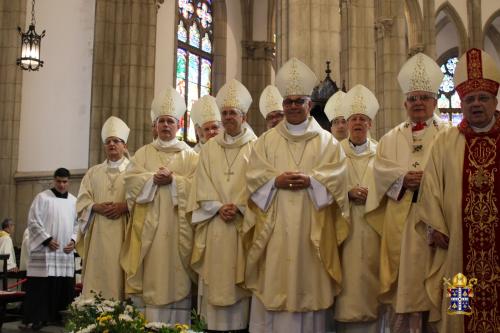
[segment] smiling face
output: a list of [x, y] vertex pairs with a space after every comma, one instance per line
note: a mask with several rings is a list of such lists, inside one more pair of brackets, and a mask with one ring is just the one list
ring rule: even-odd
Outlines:
[[310, 110], [312, 106], [312, 102], [309, 96], [297, 95], [292, 95], [286, 97], [283, 101], [283, 105], [285, 117], [288, 123], [295, 125], [299, 124], [305, 121], [309, 115]]
[[431, 93], [423, 91], [414, 91], [408, 93], [405, 101], [404, 105], [407, 111], [408, 116], [412, 122], [422, 122], [427, 120], [432, 117], [437, 104], [436, 96]]
[[468, 121], [470, 125], [475, 127], [482, 128], [488, 125], [491, 121], [494, 115], [498, 101], [496, 96], [484, 91], [475, 91], [477, 92], [472, 92], [464, 96], [461, 100], [461, 107], [463, 114], [464, 118]]
[[350, 141], [358, 145], [363, 144], [366, 142], [369, 129], [371, 128], [372, 123], [371, 119], [367, 116], [363, 114], [354, 114], [348, 118], [348, 126]]
[[159, 139], [163, 141], [169, 141], [175, 138], [176, 134], [178, 130], [178, 123], [177, 119], [168, 115], [164, 115], [157, 118], [155, 122], [156, 131], [157, 131]]

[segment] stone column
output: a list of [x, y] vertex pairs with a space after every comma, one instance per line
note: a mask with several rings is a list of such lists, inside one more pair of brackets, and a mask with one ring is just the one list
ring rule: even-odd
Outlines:
[[340, 68], [340, 78], [345, 81], [348, 90], [356, 84], [362, 84], [371, 90], [375, 92], [375, 49], [374, 26], [374, 7], [373, 0], [362, 1], [356, 0], [341, 0], [340, 8], [341, 16], [341, 38], [342, 42]]
[[333, 79], [340, 83], [339, 77], [340, 39], [340, 23], [339, 0], [277, 0], [277, 17], [276, 21], [277, 39], [277, 62], [278, 68], [289, 59], [292, 57], [296, 57], [308, 65], [316, 74], [319, 78], [323, 78], [324, 74], [325, 61], [332, 61]]
[[265, 120], [262, 116], [259, 109], [259, 101], [260, 95], [266, 86], [271, 84], [272, 74], [273, 69], [272, 64], [274, 60], [274, 43], [263, 41], [242, 41], [242, 82], [250, 92], [253, 100], [251, 107], [247, 114], [247, 121], [258, 136], [266, 130], [266, 125]]
[[403, 106], [403, 96], [397, 80], [397, 76], [402, 65], [407, 59], [405, 32], [405, 22], [403, 10], [403, 3], [398, 0], [375, 0], [375, 7], [376, 50], [376, 95], [380, 105], [380, 109], [377, 116], [376, 127], [376, 137], [379, 138], [384, 134], [406, 118], [406, 113]]
[[[476, 48], [483, 49], [483, 38], [481, 14], [481, 0], [467, 0], [467, 13], [468, 23], [469, 39], [469, 43], [468, 48]], [[464, 52], [467, 50], [463, 50]]]
[[[24, 32], [26, 28], [26, 1], [19, 0], [13, 1], [0, 1], [0, 82], [0, 176], [0, 206], [1, 218], [11, 217], [16, 221], [17, 216], [15, 207], [16, 189], [14, 178], [18, 163], [19, 137], [22, 82], [23, 72], [16, 64], [16, 60], [20, 55], [20, 37], [17, 27], [19, 26]], [[26, 75], [36, 75], [36, 73], [26, 73]], [[16, 233], [22, 234], [22, 229]]]
[[94, 53], [93, 62], [90, 137], [90, 149], [89, 164], [94, 165], [101, 162], [105, 158], [100, 134], [102, 125], [107, 118], [112, 115], [119, 117], [127, 123], [131, 130], [128, 142], [129, 151], [133, 152], [152, 138], [151, 131], [150, 106], [154, 95], [154, 71], [156, 27], [156, 2], [149, 0], [96, 0]]
[[435, 23], [436, 25], [435, 16], [435, 0], [423, 0], [423, 20], [422, 35], [424, 48], [423, 52], [432, 58], [436, 60], [436, 38]]

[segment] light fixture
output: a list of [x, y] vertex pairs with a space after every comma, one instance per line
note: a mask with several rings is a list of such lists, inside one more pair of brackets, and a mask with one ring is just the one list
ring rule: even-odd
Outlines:
[[17, 65], [19, 65], [21, 69], [31, 71], [36, 71], [43, 66], [43, 61], [40, 60], [40, 54], [41, 40], [45, 35], [45, 29], [39, 36], [35, 30], [35, 0], [32, 0], [31, 22], [27, 31], [24, 34], [19, 26], [18, 30], [21, 36], [21, 57], [17, 59]]

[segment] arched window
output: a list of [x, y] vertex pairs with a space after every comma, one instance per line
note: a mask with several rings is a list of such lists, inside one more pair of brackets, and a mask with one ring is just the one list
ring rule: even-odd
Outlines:
[[177, 0], [177, 40], [176, 63], [176, 88], [179, 93], [185, 97], [188, 111], [181, 124], [181, 128], [178, 133], [179, 139], [191, 142], [196, 142], [196, 137], [194, 128], [189, 116], [189, 111], [194, 101], [205, 95], [210, 94], [212, 89], [213, 33], [212, 0]]
[[455, 72], [456, 65], [458, 61], [458, 56], [452, 56], [444, 59], [441, 63], [441, 70], [444, 75], [443, 81], [439, 89], [438, 96], [438, 107], [440, 110], [442, 120], [451, 121], [453, 125], [457, 125], [462, 119], [462, 115], [460, 107], [460, 99], [454, 85], [453, 77]]

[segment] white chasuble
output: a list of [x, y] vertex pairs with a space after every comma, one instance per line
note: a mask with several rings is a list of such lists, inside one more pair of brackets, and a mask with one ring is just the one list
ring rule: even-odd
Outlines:
[[[208, 329], [221, 331], [245, 329], [248, 325], [250, 293], [239, 286], [244, 281], [244, 257], [241, 231], [248, 195], [246, 187], [246, 171], [252, 148], [256, 136], [250, 131], [243, 129], [243, 133], [233, 142], [229, 143], [225, 138], [228, 134], [221, 133], [206, 143], [202, 149], [194, 183], [190, 198], [191, 206], [188, 210], [193, 211], [192, 222], [195, 226], [195, 242], [191, 264], [199, 275], [199, 283], [200, 311], [208, 325]], [[238, 212], [234, 220], [226, 222], [216, 213], [223, 204], [235, 204], [238, 208]]]
[[[182, 322], [189, 322], [190, 306], [186, 307], [183, 302], [190, 294], [193, 276], [189, 266], [193, 237], [192, 228], [186, 214], [187, 203], [191, 182], [198, 160], [198, 155], [183, 142], [177, 142], [167, 147], [162, 147], [158, 140], [139, 149], [132, 160], [125, 176], [126, 197], [130, 204], [131, 212], [131, 222], [128, 227], [121, 255], [121, 264], [125, 272], [126, 280], [126, 293], [141, 295], [146, 308], [146, 317], [158, 317], [155, 313], [178, 302], [180, 306], [164, 312], [163, 318], [177, 318]], [[165, 167], [174, 173], [172, 184], [159, 186], [153, 184], [153, 176], [161, 167]], [[171, 314], [172, 310], [180, 313], [179, 318]]]
[[[427, 296], [421, 292], [430, 253], [426, 240], [415, 231], [417, 205], [415, 204], [418, 193], [404, 189], [400, 192], [403, 177], [409, 171], [423, 171], [429, 158], [432, 146], [439, 131], [446, 129], [448, 125], [435, 116], [428, 120], [426, 129], [417, 133], [412, 133], [411, 123], [407, 122], [400, 124], [383, 136], [378, 145], [374, 163], [374, 190], [369, 192], [366, 204], [367, 219], [375, 228], [381, 232], [380, 277], [380, 301], [386, 304], [391, 304], [396, 313], [404, 313], [428, 311], [430, 304]], [[385, 213], [371, 215], [380, 205], [385, 205]], [[390, 195], [391, 187], [399, 183], [399, 189]]]
[[128, 158], [123, 158], [120, 165], [112, 168], [108, 160], [89, 169], [82, 180], [77, 200], [77, 210], [79, 225], [79, 237], [77, 249], [82, 259], [83, 296], [88, 298], [93, 296], [92, 292], [101, 293], [104, 298], [109, 299], [121, 300], [124, 296], [124, 274], [119, 262], [119, 257], [125, 234], [125, 230], [128, 218], [128, 214], [123, 215], [117, 219], [109, 219], [102, 215], [92, 212], [93, 205], [106, 202], [121, 203], [125, 202], [124, 174], [129, 162]]
[[250, 158], [247, 174], [247, 184], [250, 194], [254, 193], [285, 171], [301, 171], [310, 177], [311, 185], [315, 181], [328, 192], [333, 201], [318, 209], [315, 204], [308, 189], [298, 190], [276, 189], [267, 207], [263, 210], [250, 199], [243, 227], [246, 258], [245, 285], [252, 290], [258, 308], [261, 303], [264, 310], [251, 313], [250, 329], [254, 332], [259, 332], [258, 325], [264, 321], [270, 331], [275, 332], [277, 327], [271, 328], [280, 316], [289, 316], [291, 312], [297, 312], [299, 317], [306, 317], [313, 313], [323, 316], [326, 309], [333, 304], [334, 296], [340, 292], [341, 274], [338, 246], [347, 236], [347, 225], [345, 220], [338, 217], [343, 213], [346, 217], [348, 213], [346, 178], [346, 162], [343, 150], [330, 133], [323, 130], [313, 118], [309, 117], [305, 123], [305, 130], [303, 134], [294, 135], [289, 132], [285, 121], [263, 134], [256, 142]]

